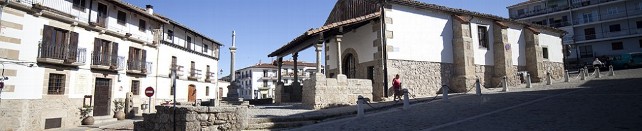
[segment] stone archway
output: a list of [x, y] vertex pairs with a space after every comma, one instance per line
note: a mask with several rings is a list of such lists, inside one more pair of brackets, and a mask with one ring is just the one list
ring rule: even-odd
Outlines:
[[342, 62], [342, 68], [341, 70], [346, 77], [349, 78], [357, 78], [359, 75], [357, 73], [359, 65], [358, 56], [357, 52], [352, 48], [348, 48], [343, 52], [342, 57], [343, 55]]

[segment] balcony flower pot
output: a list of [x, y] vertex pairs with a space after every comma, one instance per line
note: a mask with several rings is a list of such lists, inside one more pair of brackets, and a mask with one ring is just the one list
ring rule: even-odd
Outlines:
[[117, 120], [124, 120], [125, 118], [125, 114], [123, 110], [124, 106], [124, 101], [122, 100], [114, 100], [113, 102], [115, 107], [114, 110], [114, 114], [113, 118], [117, 118]]
[[85, 117], [83, 120], [82, 118], [81, 124], [84, 125], [93, 125], [95, 120], [94, 120], [93, 116], [89, 116]]
[[114, 113], [114, 118], [117, 118], [117, 120], [124, 120], [125, 118], [125, 113], [122, 111], [117, 111], [115, 112]]
[[93, 110], [93, 106], [89, 106], [85, 105], [85, 106], [79, 108], [80, 112], [81, 118], [83, 118], [81, 122], [82, 125], [92, 125], [94, 124], [94, 120], [93, 116], [89, 116], [89, 115], [92, 111]]

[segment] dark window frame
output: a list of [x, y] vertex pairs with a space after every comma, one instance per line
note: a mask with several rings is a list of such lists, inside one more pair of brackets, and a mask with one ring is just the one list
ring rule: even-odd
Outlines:
[[207, 44], [203, 44], [203, 51], [204, 53], [208, 53], [209, 46]]
[[593, 53], [592, 46], [590, 45], [586, 45], [588, 46], [579, 46], [580, 58], [588, 58], [593, 57]]
[[127, 16], [126, 12], [121, 11], [119, 10], [117, 14], [117, 23], [122, 25], [126, 25], [127, 17]]
[[83, 12], [84, 10], [85, 9], [87, 4], [86, 1], [88, 0], [72, 0], [72, 4], [74, 8], [78, 9], [82, 9]]
[[642, 39], [640, 39], [639, 42], [639, 47], [642, 48]]
[[139, 23], [138, 28], [139, 26], [139, 31], [145, 32], [147, 28], [146, 29], [146, 25], [147, 25], [145, 20], [141, 19], [139, 19]]
[[609, 32], [617, 32], [621, 31], [621, 25], [619, 24], [615, 24], [613, 25], [609, 25]]
[[140, 90], [140, 81], [138, 80], [132, 80], [131, 83], [131, 88], [130, 93], [131, 91], [133, 95], [139, 95], [140, 93], [139, 94]]
[[209, 89], [210, 91], [209, 86], [206, 86], [206, 91], [205, 92], [206, 96], [209, 96], [210, 93], [208, 92], [210, 92]]
[[191, 51], [192, 49], [192, 37], [186, 35], [186, 39], [185, 40], [186, 44], [186, 48], [190, 49]]
[[66, 75], [64, 74], [51, 73], [50, 72], [48, 81], [47, 94], [50, 95], [64, 95], [65, 93], [65, 91]]
[[544, 60], [545, 59], [549, 59], [549, 52], [548, 47], [542, 47], [542, 52]]
[[637, 30], [638, 29], [642, 29], [642, 21], [636, 21]]
[[478, 26], [478, 36], [479, 48], [488, 49], [489, 49], [489, 44], [488, 31], [488, 27], [484, 26]]
[[612, 42], [611, 44], [612, 50], [623, 50], [624, 47], [623, 42]]
[[170, 40], [174, 40], [174, 31], [172, 30], [168, 30], [167, 35], [168, 35], [168, 39]]

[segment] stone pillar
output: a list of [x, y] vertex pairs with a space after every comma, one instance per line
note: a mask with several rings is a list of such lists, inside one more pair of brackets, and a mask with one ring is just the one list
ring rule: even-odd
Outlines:
[[226, 88], [228, 88], [227, 100], [230, 101], [235, 101], [236, 98], [237, 100], [239, 96], [238, 94], [239, 92], [238, 87], [236, 84], [235, 79], [236, 79], [234, 66], [235, 64], [235, 53], [237, 48], [235, 46], [235, 32], [234, 30], [232, 35], [233, 39], [232, 46], [228, 49], [230, 49], [231, 56], [230, 69], [230, 85]]
[[322, 45], [323, 41], [324, 40], [320, 39], [318, 44], [315, 45], [316, 57], [316, 74], [322, 74], [321, 69], [321, 57]]
[[529, 27], [525, 27], [523, 30], [525, 37], [525, 44], [526, 70], [530, 73], [532, 82], [540, 82], [543, 80], [545, 73], [543, 66], [543, 62], [542, 49], [539, 44], [539, 31], [533, 28]]
[[298, 75], [299, 77], [298, 64], [298, 52], [296, 53], [294, 53], [292, 57], [293, 57], [294, 67], [294, 79], [290, 86], [291, 88], [290, 101], [295, 102], [300, 102], [301, 100], [302, 91], [302, 87], [299, 81]]
[[514, 67], [512, 63], [512, 50], [511, 52], [512, 47], [508, 41], [507, 30], [508, 26], [504, 23], [499, 21], [494, 22], [493, 30], [494, 34], [493, 35], [494, 42], [493, 44], [494, 66], [494, 71], [492, 79], [492, 85], [495, 86], [500, 85], [502, 80], [504, 76], [508, 76], [507, 77], [506, 81], [510, 87], [516, 85], [511, 83], [517, 83], [516, 73]]
[[277, 79], [278, 81], [275, 87], [274, 96], [275, 100], [274, 98], [275, 103], [281, 103], [283, 102], [282, 97], [283, 90], [284, 86], [284, 83], [282, 81], [282, 62], [283, 58], [281, 57], [280, 56], [277, 60], [277, 68], [278, 66], [277, 75]]
[[463, 16], [453, 15], [453, 54], [454, 64], [453, 62], [454, 70], [454, 78], [451, 82], [451, 89], [457, 92], [465, 92], [468, 88], [473, 86], [475, 82], [475, 75], [474, 56], [472, 46], [472, 41], [470, 25], [470, 21], [471, 17], [467, 16]]
[[335, 41], [337, 45], [336, 47], [337, 53], [337, 60], [336, 58], [337, 62], [336, 62], [337, 64], [337, 75], [339, 75], [343, 74], [342, 69], [342, 63], [341, 48], [341, 44], [343, 35], [336, 35], [335, 37]]

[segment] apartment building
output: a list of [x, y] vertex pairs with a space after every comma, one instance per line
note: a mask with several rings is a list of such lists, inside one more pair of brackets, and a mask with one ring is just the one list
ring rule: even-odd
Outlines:
[[529, 0], [518, 4], [507, 7], [509, 11], [510, 18], [515, 19], [522, 20], [538, 24], [559, 28], [568, 32], [563, 38], [563, 42], [570, 51], [565, 53], [567, 63], [583, 65], [597, 58], [633, 52], [642, 52], [642, 26], [642, 0]]
[[[2, 65], [4, 86], [0, 95], [0, 130], [40, 130], [80, 125], [80, 107], [87, 105], [93, 106], [93, 115], [95, 119], [112, 118], [114, 108], [113, 100], [123, 100], [130, 91], [134, 102], [132, 113], [139, 114], [143, 112], [141, 104], [151, 103], [152, 107], [173, 99], [174, 94], [179, 102], [184, 102], [216, 98], [216, 82], [217, 74], [209, 72], [218, 70], [218, 65], [220, 43], [170, 19], [154, 13], [152, 5], [141, 8], [119, 0], [9, 0], [0, 2], [3, 6], [0, 18], [1, 22], [0, 37], [0, 61]], [[172, 93], [169, 70], [173, 68], [181, 70], [176, 85], [176, 93]], [[152, 98], [145, 96], [144, 89], [151, 86], [156, 92]]]
[[[239, 96], [245, 99], [257, 99], [274, 98], [275, 93], [274, 93], [277, 82], [277, 75], [278, 67], [273, 63], [258, 63], [258, 64], [241, 69], [236, 71], [236, 81], [240, 88], [238, 88]], [[298, 75], [296, 77], [298, 77], [299, 83], [303, 83], [303, 81], [309, 79], [312, 74], [316, 72], [316, 63], [297, 62]], [[282, 78], [284, 85], [289, 87], [294, 81], [295, 74], [294, 61], [287, 60], [283, 62], [281, 71], [283, 78]]]

